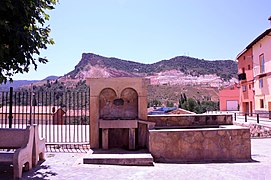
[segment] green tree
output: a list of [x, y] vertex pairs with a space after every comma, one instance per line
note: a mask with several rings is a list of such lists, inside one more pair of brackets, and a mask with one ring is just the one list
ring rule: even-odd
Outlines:
[[185, 92], [183, 95], [184, 101], [187, 101], [187, 98]]
[[39, 57], [41, 49], [47, 49], [47, 45], [54, 44], [54, 41], [49, 37], [50, 29], [49, 25], [46, 25], [46, 23], [49, 19], [48, 10], [52, 10], [56, 4], [58, 0], [1, 0], [0, 3], [0, 72], [0, 83], [5, 82], [8, 80], [12, 80], [12, 76], [17, 73], [24, 73], [29, 71], [29, 67], [33, 65], [35, 70], [37, 69], [37, 63], [45, 63], [48, 61], [46, 59]]
[[181, 104], [185, 102], [185, 100], [183, 96], [183, 94], [181, 94], [181, 99], [180, 97], [179, 103]]
[[203, 99], [207, 99], [207, 100], [199, 101], [201, 100], [196, 100], [193, 98], [184, 99], [184, 95], [182, 95], [179, 101], [179, 108], [185, 109], [196, 113], [198, 114], [205, 113], [207, 111], [217, 111], [219, 108], [219, 102], [214, 102], [210, 100], [208, 100], [210, 98], [207, 96]]
[[188, 106], [187, 108], [189, 108], [187, 110], [194, 112], [195, 112], [195, 109], [197, 105], [197, 102], [192, 98], [188, 98], [187, 102]]
[[159, 100], [155, 99], [149, 102], [148, 103], [148, 107], [157, 107], [162, 105], [162, 104]]
[[174, 103], [170, 101], [167, 101], [166, 104], [167, 107], [174, 107]]

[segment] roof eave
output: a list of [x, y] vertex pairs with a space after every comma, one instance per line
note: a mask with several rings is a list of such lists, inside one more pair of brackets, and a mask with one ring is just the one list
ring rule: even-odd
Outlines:
[[261, 34], [250, 43], [246, 48], [247, 49], [251, 48], [251, 47], [263, 38], [271, 32], [271, 28], [268, 29]]
[[247, 52], [248, 49], [246, 49], [242, 50], [236, 57], [237, 62], [239, 57], [240, 58], [245, 52]]
[[263, 38], [271, 32], [271, 28], [269, 29], [268, 29], [261, 34], [256, 38], [242, 51], [236, 56], [236, 60], [239, 60], [237, 59], [241, 56], [251, 48], [252, 48], [253, 45], [257, 43], [257, 42]]

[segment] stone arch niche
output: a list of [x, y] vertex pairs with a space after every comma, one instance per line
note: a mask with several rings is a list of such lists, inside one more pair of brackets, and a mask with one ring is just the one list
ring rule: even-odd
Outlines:
[[104, 88], [101, 92], [99, 96], [99, 119], [110, 120], [115, 120], [120, 119], [118, 120], [123, 120], [127, 119], [128, 120], [133, 119], [137, 119], [138, 117], [138, 95], [136, 91], [132, 88], [126, 88], [121, 92], [120, 97], [121, 98], [118, 98], [116, 93], [113, 89], [109, 88]]
[[122, 110], [122, 118], [125, 119], [138, 119], [138, 95], [136, 91], [132, 88], [125, 88], [121, 93], [121, 98], [124, 102]]
[[107, 88], [102, 90], [99, 96], [99, 118], [102, 119], [119, 119], [117, 118], [118, 114], [118, 107], [114, 105], [114, 100], [118, 98], [117, 97], [116, 93], [113, 89], [109, 88]]

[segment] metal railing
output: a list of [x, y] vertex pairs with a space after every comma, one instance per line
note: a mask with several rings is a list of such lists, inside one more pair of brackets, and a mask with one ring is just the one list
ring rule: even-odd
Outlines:
[[[233, 116], [233, 120], [236, 121], [237, 121], [237, 116], [244, 116], [244, 122], [248, 122], [248, 120], [252, 120], [259, 124], [261, 122], [266, 122], [271, 123], [271, 112], [269, 112], [263, 113], [265, 112], [257, 113], [248, 113], [233, 111], [209, 111], [204, 114], [232, 114]], [[250, 119], [248, 118], [251, 117]]]
[[[271, 118], [270, 114], [271, 115], [270, 113], [239, 113], [240, 116], [240, 114], [244, 116], [244, 121], [247, 122], [248, 122], [248, 117], [256, 117], [256, 121], [259, 125], [260, 122], [260, 118], [262, 118], [261, 121], [267, 122], [270, 121], [271, 123], [270, 116]], [[236, 112], [234, 115], [235, 118], [234, 119], [236, 122]], [[263, 115], [264, 115], [264, 117], [259, 117]], [[267, 114], [269, 118], [266, 117]], [[264, 118], [268, 120], [266, 120], [262, 119]]]
[[64, 91], [42, 91], [36, 92], [32, 90], [28, 91], [15, 91], [11, 88], [9, 92], [5, 91], [0, 92], [0, 128], [23, 128], [31, 124], [38, 124], [40, 129], [39, 130], [41, 136], [46, 138], [46, 144], [85, 144], [89, 143], [89, 91], [88, 89], [81, 91], [70, 90]]

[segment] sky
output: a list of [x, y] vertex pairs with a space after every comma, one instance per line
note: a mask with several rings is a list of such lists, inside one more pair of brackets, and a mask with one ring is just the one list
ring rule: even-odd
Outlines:
[[81, 59], [83, 53], [93, 53], [108, 57], [114, 57], [148, 64], [182, 55], [209, 60], [224, 60], [228, 59], [235, 60], [238, 53], [242, 51], [245, 47], [259, 35], [271, 26], [267, 18], [271, 16], [271, 0], [155, 0], [60, 0], [54, 10], [49, 12], [50, 18], [49, 23], [51, 30], [50, 36], [54, 39], [55, 44], [42, 51], [41, 57], [45, 57], [50, 61], [46, 64], [38, 64], [37, 72], [32, 68], [28, 74], [18, 74], [14, 76], [14, 80], [40, 80], [52, 75], [61, 76], [73, 70]]

